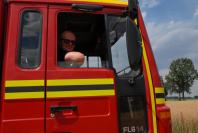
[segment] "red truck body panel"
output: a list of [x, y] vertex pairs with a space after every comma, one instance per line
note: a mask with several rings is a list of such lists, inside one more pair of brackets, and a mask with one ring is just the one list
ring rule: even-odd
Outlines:
[[[16, 94], [9, 93], [5, 93], [8, 88], [16, 89], [20, 90], [22, 86], [24, 86], [28, 80], [34, 81], [35, 80], [45, 80], [45, 54], [46, 52], [44, 48], [42, 49], [42, 53], [41, 57], [44, 62], [42, 62], [39, 68], [35, 70], [31, 70], [27, 69], [25, 70], [20, 68], [17, 64], [16, 60], [18, 51], [15, 49], [18, 49], [18, 42], [19, 34], [13, 34], [16, 33], [20, 33], [20, 22], [15, 20], [19, 20], [21, 12], [25, 8], [27, 8], [31, 6], [23, 4], [24, 5], [15, 4], [11, 4], [8, 8], [8, 23], [6, 35], [6, 42], [5, 48], [3, 70], [3, 80], [2, 80], [5, 84], [2, 85], [2, 90], [4, 94], [3, 113], [2, 111], [3, 117], [3, 132], [7, 132], [7, 133], [15, 131], [22, 132], [28, 131], [37, 132], [44, 132], [44, 107], [45, 103], [44, 96], [44, 91], [43, 94], [43, 98], [33, 99], [32, 98], [24, 99], [16, 96], [18, 95]], [[46, 6], [40, 5], [39, 6], [35, 5], [30, 8], [35, 8], [39, 10], [44, 14], [47, 14]], [[47, 18], [43, 17], [43, 31], [45, 31], [46, 24]], [[46, 36], [47, 35], [43, 34], [43, 44], [46, 44]], [[11, 83], [13, 82], [22, 81], [24, 82], [20, 85], [16, 85], [16, 83]], [[44, 82], [42, 86], [35, 86], [44, 90]], [[13, 94], [10, 98], [9, 94]]]
[[[28, 132], [33, 133], [56, 133], [60, 132], [71, 133], [87, 132], [100, 133], [120, 133], [119, 124], [119, 113], [118, 109], [119, 105], [115, 70], [108, 68], [97, 69], [95, 68], [81, 68], [75, 69], [71, 68], [65, 69], [58, 66], [56, 61], [57, 57], [57, 48], [56, 44], [58, 39], [57, 34], [58, 30], [57, 25], [57, 16], [58, 12], [83, 13], [80, 11], [72, 9], [71, 4], [95, 4], [104, 6], [103, 10], [95, 12], [91, 14], [112, 14], [121, 15], [127, 6], [121, 2], [113, 3], [107, 1], [101, 2], [94, 0], [87, 1], [83, 0], [76, 1], [70, 0], [8, 0], [6, 9], [4, 0], [0, 0], [0, 51], [2, 55], [1, 63], [3, 64], [3, 68], [1, 72], [1, 82], [0, 131], [3, 133], [24, 133]], [[148, 131], [150, 133], [171, 133], [171, 121], [170, 110], [165, 104], [164, 97], [158, 97], [158, 94], [164, 94], [157, 67], [143, 20], [140, 9], [139, 8], [138, 21], [143, 43], [143, 55], [142, 60], [143, 74], [145, 83], [146, 104]], [[21, 16], [24, 11], [30, 11], [35, 10], [42, 14], [42, 34], [41, 61], [39, 67], [32, 69], [25, 69], [20, 67], [17, 62], [19, 45], [19, 41], [21, 30], [20, 23]], [[64, 107], [68, 109], [62, 111], [53, 113], [53, 109], [57, 107]], [[6, 11], [7, 17], [4, 16]]]

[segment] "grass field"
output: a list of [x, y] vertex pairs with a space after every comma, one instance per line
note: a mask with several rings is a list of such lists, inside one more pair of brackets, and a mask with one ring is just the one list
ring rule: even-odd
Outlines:
[[173, 133], [198, 133], [198, 100], [187, 100], [185, 101], [167, 101], [167, 106], [169, 106], [171, 110], [172, 124]]

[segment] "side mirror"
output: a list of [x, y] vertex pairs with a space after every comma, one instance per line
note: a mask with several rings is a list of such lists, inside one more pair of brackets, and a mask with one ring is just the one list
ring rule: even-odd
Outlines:
[[141, 65], [142, 61], [141, 63], [142, 55], [142, 44], [140, 32], [135, 23], [128, 17], [127, 18], [127, 24], [126, 28], [127, 26], [126, 34], [127, 46], [129, 62], [130, 66], [132, 70], [137, 71], [141, 69]]

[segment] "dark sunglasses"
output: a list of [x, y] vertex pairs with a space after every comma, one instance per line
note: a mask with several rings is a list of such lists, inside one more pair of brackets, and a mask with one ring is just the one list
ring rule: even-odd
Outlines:
[[67, 39], [60, 39], [66, 44], [70, 44], [71, 43], [73, 45], [77, 44], [76, 43], [76, 41]]

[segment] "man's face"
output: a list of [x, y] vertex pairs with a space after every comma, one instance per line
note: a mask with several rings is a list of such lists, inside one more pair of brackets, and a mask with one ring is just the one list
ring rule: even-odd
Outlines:
[[75, 47], [76, 37], [72, 32], [70, 32], [66, 31], [62, 33], [61, 38], [61, 46], [64, 51], [69, 52], [73, 51]]

